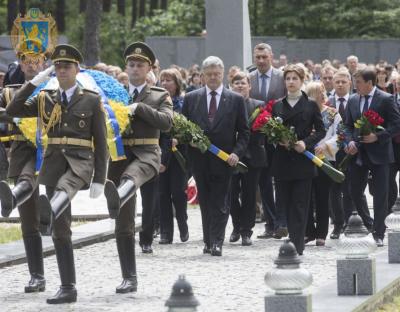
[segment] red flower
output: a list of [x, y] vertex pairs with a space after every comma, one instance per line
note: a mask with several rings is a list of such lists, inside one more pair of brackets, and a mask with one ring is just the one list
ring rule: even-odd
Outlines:
[[268, 101], [267, 105], [266, 106], [266, 110], [271, 114], [272, 114], [272, 110], [273, 106], [276, 102], [276, 101], [272, 99], [273, 100]]
[[363, 114], [372, 125], [376, 127], [382, 125], [384, 121], [384, 119], [376, 112], [372, 110], [367, 110], [369, 111], [364, 112], [364, 114]]
[[271, 113], [267, 111], [267, 109], [262, 108], [261, 107], [260, 112], [257, 117], [253, 123], [252, 127], [252, 131], [257, 131], [263, 127], [269, 120], [271, 117]]

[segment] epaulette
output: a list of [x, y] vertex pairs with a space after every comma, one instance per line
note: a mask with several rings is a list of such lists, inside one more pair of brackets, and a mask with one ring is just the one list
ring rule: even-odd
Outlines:
[[90, 89], [85, 88], [81, 88], [82, 90], [83, 91], [91, 93], [98, 95], [99, 93], [97, 91]]
[[4, 87], [6, 88], [19, 88], [23, 85], [21, 84], [9, 84]]
[[162, 87], [152, 86], [151, 86], [150, 89], [153, 90], [161, 92], [165, 92], [167, 90], [163, 88]]

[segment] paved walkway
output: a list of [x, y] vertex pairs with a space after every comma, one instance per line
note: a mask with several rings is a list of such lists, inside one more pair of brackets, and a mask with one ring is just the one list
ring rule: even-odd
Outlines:
[[[199, 311], [208, 312], [233, 311], [264, 311], [264, 298], [267, 288], [264, 282], [264, 274], [273, 267], [273, 260], [277, 255], [281, 240], [262, 240], [254, 239], [254, 246], [243, 247], [238, 243], [233, 244], [225, 243], [222, 257], [214, 257], [202, 254], [201, 220], [199, 209], [191, 208], [189, 212], [189, 222], [190, 240], [186, 243], [179, 242], [179, 233], [175, 233], [173, 245], [160, 245], [154, 242], [154, 254], [150, 255], [138, 254], [137, 259], [139, 288], [137, 293], [124, 295], [115, 295], [115, 288], [121, 280], [119, 263], [114, 239], [75, 250], [77, 278], [78, 303], [54, 307], [45, 303], [46, 298], [53, 295], [59, 284], [59, 279], [55, 256], [45, 257], [45, 268], [47, 283], [46, 291], [38, 294], [23, 294], [23, 287], [29, 278], [26, 264], [17, 265], [0, 269], [0, 311], [149, 311], [153, 312], [166, 311], [164, 304], [170, 294], [172, 286], [179, 274], [184, 273], [193, 287], [195, 295], [201, 303]], [[309, 291], [316, 291], [319, 287], [335, 280], [336, 273], [335, 250], [329, 247], [318, 247], [314, 246], [306, 246], [305, 254], [302, 258], [303, 266], [313, 274], [314, 282]], [[256, 224], [254, 237], [263, 230], [263, 224]], [[229, 223], [226, 238], [230, 235], [231, 227]], [[136, 250], [141, 249], [136, 244]]]

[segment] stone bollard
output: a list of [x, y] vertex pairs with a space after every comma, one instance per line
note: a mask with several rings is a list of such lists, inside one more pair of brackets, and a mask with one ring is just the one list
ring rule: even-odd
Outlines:
[[294, 245], [288, 240], [285, 241], [280, 248], [278, 257], [274, 262], [277, 267], [265, 275], [265, 281], [268, 286], [275, 291], [275, 295], [267, 295], [265, 298], [265, 312], [312, 312], [312, 300], [310, 294], [306, 295], [302, 291], [312, 283], [312, 276], [307, 270], [300, 268], [301, 261], [297, 253]]
[[362, 220], [358, 214], [354, 211], [349, 219], [348, 224], [343, 237], [339, 240], [338, 247], [338, 253], [346, 258], [337, 260], [337, 287], [338, 295], [373, 295], [376, 291], [376, 264], [374, 258], [369, 258], [369, 254], [375, 250], [376, 246], [375, 242], [363, 224]]
[[179, 275], [178, 280], [174, 283], [170, 297], [166, 302], [165, 305], [168, 308], [167, 312], [196, 312], [199, 304], [198, 300], [194, 296], [191, 284], [186, 280], [184, 275]]
[[400, 263], [400, 197], [398, 197], [392, 209], [392, 213], [386, 217], [385, 223], [388, 228], [388, 263]]

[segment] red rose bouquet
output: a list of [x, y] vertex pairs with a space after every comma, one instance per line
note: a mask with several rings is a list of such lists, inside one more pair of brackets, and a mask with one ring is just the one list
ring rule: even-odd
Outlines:
[[354, 127], [358, 129], [359, 129], [360, 133], [361, 136], [365, 136], [371, 134], [371, 133], [375, 133], [379, 130], [384, 130], [384, 129], [381, 125], [383, 124], [384, 120], [378, 113], [370, 109], [370, 110], [364, 112], [362, 116], [354, 123]]

